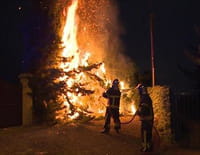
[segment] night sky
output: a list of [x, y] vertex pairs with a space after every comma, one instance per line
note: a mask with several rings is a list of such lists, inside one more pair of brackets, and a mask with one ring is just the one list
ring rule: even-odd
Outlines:
[[1, 25], [0, 29], [1, 33], [0, 38], [1, 43], [0, 50], [1, 48], [0, 56], [1, 60], [0, 61], [0, 79], [2, 79], [11, 82], [16, 82], [17, 76], [19, 74], [20, 70], [20, 66], [22, 54], [23, 46], [22, 39], [19, 28], [19, 16], [17, 7], [19, 2], [15, 1], [4, 1], [2, 5], [1, 12]]
[[[200, 13], [199, 8], [200, 4], [200, 0], [153, 0], [153, 10], [155, 14], [154, 29], [155, 33], [154, 37], [155, 43], [155, 50], [156, 84], [163, 85], [168, 85], [175, 89], [187, 89], [192, 85], [192, 81], [186, 78], [178, 69], [178, 64], [191, 68], [193, 64], [188, 60], [184, 54], [184, 50], [195, 44], [198, 40], [194, 27], [196, 25], [200, 25]], [[24, 0], [11, 0], [3, 3], [5, 3], [1, 11], [1, 49], [0, 78], [10, 82], [16, 82], [18, 81], [17, 77], [20, 72], [26, 71], [30, 64], [30, 61], [35, 58], [35, 57], [32, 51], [34, 51], [33, 47], [29, 50], [29, 54], [26, 53], [30, 45], [27, 34], [29, 30], [25, 30], [26, 24], [33, 28], [37, 28], [38, 18], [37, 14], [33, 15], [32, 19], [36, 23], [31, 25], [30, 21], [22, 21], [27, 18], [23, 18], [24, 9], [28, 8], [32, 11], [36, 13], [35, 8], [32, 8], [30, 3]], [[121, 36], [124, 46], [125, 52], [136, 64], [139, 68], [141, 72], [147, 71], [151, 71], [150, 52], [149, 18], [150, 8], [150, 0], [117, 0], [119, 7], [119, 17], [121, 21], [121, 24], [124, 28], [126, 32]], [[22, 8], [18, 7], [22, 6]]]
[[[178, 65], [182, 65], [189, 68], [193, 67], [192, 64], [184, 54], [184, 51], [197, 42], [197, 36], [195, 31], [194, 26], [200, 24], [200, 10], [199, 12], [200, 1], [196, 0], [153, 0], [153, 11], [155, 15], [154, 26], [155, 63], [156, 71], [156, 84], [163, 85], [168, 85], [175, 89], [187, 89], [193, 86], [193, 81], [189, 80], [178, 68]], [[127, 55], [129, 55], [134, 61], [140, 67], [141, 71], [146, 71], [151, 70], [150, 49], [149, 18], [149, 14], [151, 10], [150, 0], [143, 0], [139, 1], [131, 0], [118, 0], [120, 4], [119, 7], [120, 7], [122, 23], [124, 25], [127, 32], [125, 36], [123, 36], [123, 40], [126, 47]]]

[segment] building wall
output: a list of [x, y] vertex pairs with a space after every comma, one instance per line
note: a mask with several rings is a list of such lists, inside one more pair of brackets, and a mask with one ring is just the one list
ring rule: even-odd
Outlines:
[[21, 125], [22, 121], [22, 109], [21, 94], [21, 90], [20, 85], [16, 84], [12, 84], [7, 82], [7, 81], [0, 80], [0, 128], [12, 126], [16, 126]]

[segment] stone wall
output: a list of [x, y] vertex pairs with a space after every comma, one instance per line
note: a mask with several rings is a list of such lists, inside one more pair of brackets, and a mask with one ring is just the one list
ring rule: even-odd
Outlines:
[[153, 102], [154, 116], [154, 125], [159, 133], [161, 141], [161, 143], [168, 144], [170, 144], [172, 141], [171, 123], [171, 119], [170, 102], [170, 91], [169, 87], [163, 86], [156, 86], [154, 87], [148, 88], [148, 91], [151, 98]]

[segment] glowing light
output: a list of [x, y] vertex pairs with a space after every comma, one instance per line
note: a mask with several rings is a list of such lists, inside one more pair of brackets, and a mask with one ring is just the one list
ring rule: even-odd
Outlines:
[[136, 108], [134, 104], [132, 104], [131, 107], [131, 113], [134, 114], [135, 114], [136, 110]]
[[68, 117], [73, 120], [74, 119], [78, 118], [79, 117], [79, 113], [78, 112], [74, 113], [74, 115]]

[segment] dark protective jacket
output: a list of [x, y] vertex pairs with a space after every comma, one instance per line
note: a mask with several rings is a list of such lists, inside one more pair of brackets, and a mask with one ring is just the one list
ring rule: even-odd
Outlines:
[[147, 94], [144, 94], [140, 95], [140, 102], [138, 112], [139, 115], [141, 120], [149, 120], [149, 121], [154, 119], [154, 114], [152, 105], [152, 101], [149, 95]]
[[103, 97], [104, 97], [108, 99], [108, 106], [111, 107], [115, 108], [119, 108], [120, 104], [120, 99], [121, 93], [118, 87], [113, 87], [109, 88], [104, 94], [103, 92]]

